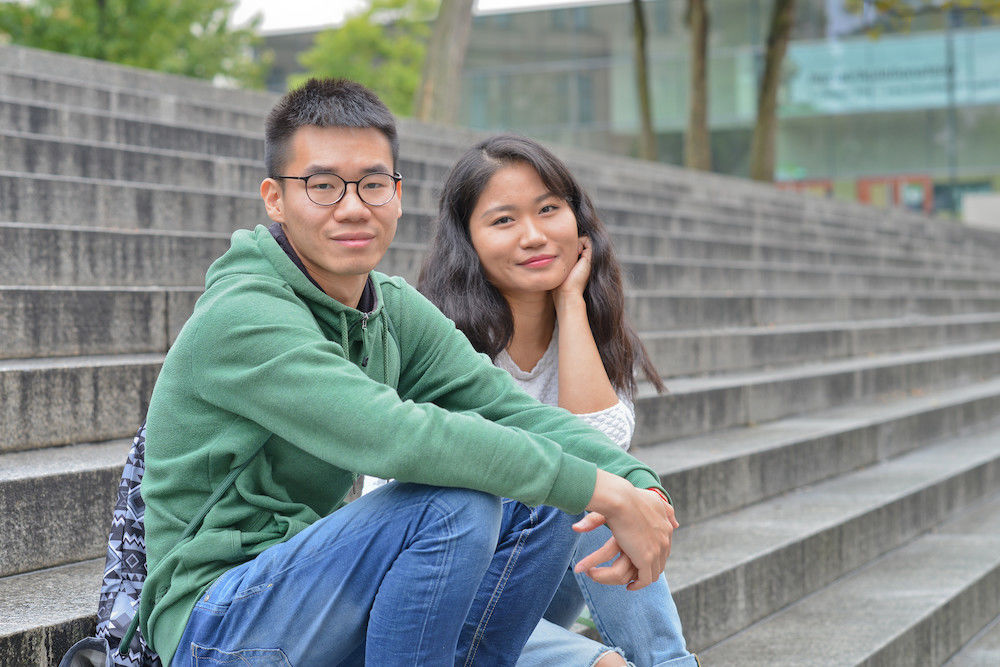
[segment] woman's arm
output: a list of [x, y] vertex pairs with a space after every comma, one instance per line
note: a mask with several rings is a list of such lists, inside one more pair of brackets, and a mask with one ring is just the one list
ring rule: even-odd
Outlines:
[[558, 326], [559, 361], [558, 366], [559, 391], [557, 405], [575, 414], [594, 413], [616, 405], [619, 399], [606, 372], [591, 330], [583, 296], [591, 270], [591, 241], [585, 235], [581, 240], [581, 252], [578, 261], [563, 283], [552, 292]]

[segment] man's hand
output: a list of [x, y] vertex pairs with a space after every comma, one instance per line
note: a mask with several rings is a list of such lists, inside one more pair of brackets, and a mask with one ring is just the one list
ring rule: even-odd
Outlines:
[[[637, 489], [624, 479], [599, 469], [593, 497], [587, 509], [592, 511], [573, 526], [576, 531], [585, 532], [607, 523], [614, 536], [599, 549], [578, 562], [575, 572], [586, 572], [594, 581], [611, 585], [627, 584], [628, 590], [639, 590], [656, 580], [662, 572], [671, 547], [672, 531], [678, 526], [673, 509], [656, 491]], [[603, 567], [597, 566], [617, 556], [621, 555], [612, 565]]]

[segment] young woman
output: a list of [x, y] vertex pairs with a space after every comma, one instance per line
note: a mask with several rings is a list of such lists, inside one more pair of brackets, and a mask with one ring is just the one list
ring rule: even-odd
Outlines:
[[[627, 449], [634, 429], [635, 366], [639, 367], [658, 392], [665, 388], [642, 343], [625, 317], [621, 270], [613, 254], [611, 241], [591, 202], [564, 164], [543, 146], [523, 137], [506, 135], [491, 138], [470, 149], [452, 169], [442, 189], [437, 232], [421, 272], [419, 289], [462, 329], [477, 350], [486, 353], [538, 400], [565, 408], [606, 433], [618, 445]], [[624, 665], [622, 654], [639, 667], [697, 665], [696, 657], [687, 651], [675, 605], [664, 577], [638, 591], [627, 580], [616, 586], [598, 583], [589, 576], [600, 563], [618, 553], [601, 516], [590, 514], [573, 527], [582, 533], [571, 566], [553, 601], [523, 652], [519, 665]], [[568, 630], [586, 602], [608, 648]]]

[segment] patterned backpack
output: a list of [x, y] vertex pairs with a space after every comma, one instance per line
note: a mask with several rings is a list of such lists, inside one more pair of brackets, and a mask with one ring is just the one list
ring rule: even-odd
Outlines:
[[[147, 575], [144, 518], [145, 505], [140, 493], [145, 467], [145, 443], [146, 425], [144, 421], [134, 437], [120, 481], [107, 548], [106, 561], [98, 607], [96, 636], [84, 638], [72, 646], [59, 663], [59, 667], [161, 667], [161, 659], [148, 645], [138, 626], [138, 608], [142, 587]], [[215, 490], [181, 536], [179, 543], [195, 533], [209, 511], [256, 455], [256, 451], [249, 459], [236, 469], [232, 470], [227, 477]]]
[[141, 589], [147, 575], [144, 522], [144, 502], [139, 491], [145, 468], [145, 422], [133, 439], [119, 484], [108, 542], [105, 567], [98, 605], [96, 637], [88, 637], [74, 644], [60, 662], [60, 667], [160, 667], [160, 657], [148, 646], [140, 631], [136, 628], [125, 651], [118, 650], [124, 637], [137, 616]]
[[139, 597], [147, 574], [144, 522], [145, 505], [140, 493], [140, 487], [145, 468], [145, 422], [134, 437], [121, 478], [109, 536], [105, 567], [98, 607], [97, 637], [106, 639], [113, 652], [112, 664], [122, 667], [159, 666], [160, 658], [147, 644], [140, 631], [136, 629], [125, 652], [118, 650], [122, 639], [138, 612]]

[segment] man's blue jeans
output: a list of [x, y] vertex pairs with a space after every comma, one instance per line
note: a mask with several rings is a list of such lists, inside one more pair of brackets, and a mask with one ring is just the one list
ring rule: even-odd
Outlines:
[[565, 573], [577, 536], [569, 527], [573, 519], [550, 507], [533, 508], [475, 491], [394, 482], [365, 495], [307, 528], [285, 543], [271, 547], [252, 560], [225, 572], [201, 597], [191, 615], [172, 665], [252, 664], [305, 665], [513, 665]]
[[[518, 662], [518, 667], [546, 667], [550, 665], [589, 667], [613, 647], [635, 667], [697, 667], [697, 658], [687, 650], [680, 619], [664, 575], [648, 586], [638, 591], [629, 591], [623, 586], [612, 586], [595, 582], [586, 575], [567, 571], [543, 619], [530, 637]], [[582, 535], [572, 560], [573, 565], [602, 546], [611, 536], [610, 530], [604, 526]], [[568, 630], [582, 610], [585, 602], [588, 607], [605, 646]]]

